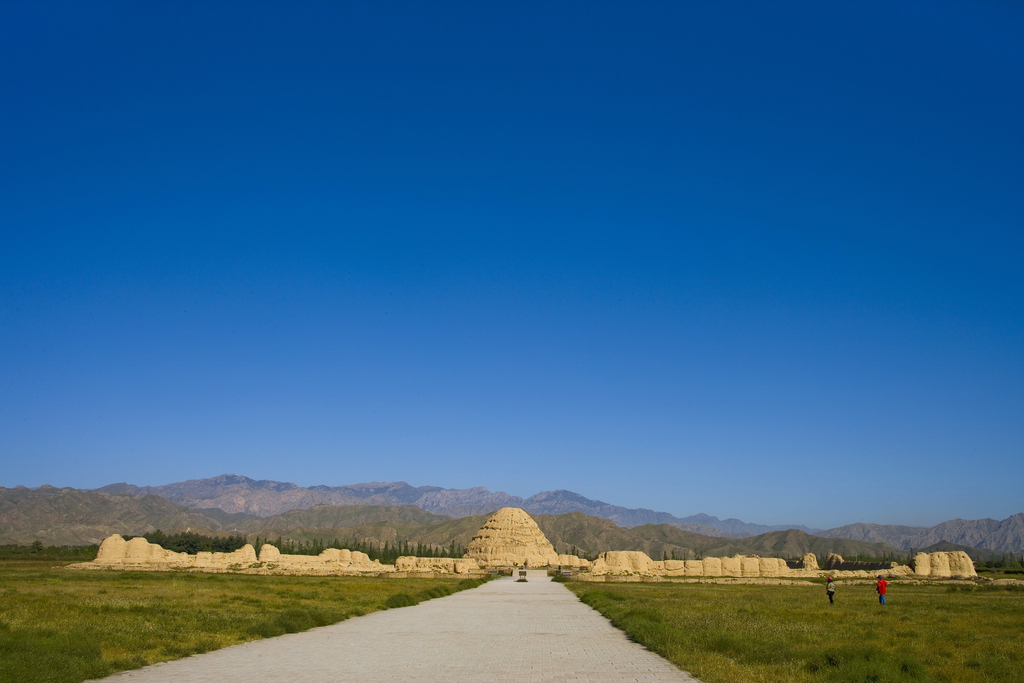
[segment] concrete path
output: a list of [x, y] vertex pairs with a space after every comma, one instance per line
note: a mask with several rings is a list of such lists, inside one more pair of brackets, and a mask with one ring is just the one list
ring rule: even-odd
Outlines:
[[242, 683], [271, 682], [304, 683], [437, 681], [443, 683], [542, 683], [567, 681], [622, 682], [696, 682], [664, 659], [627, 639], [623, 633], [561, 585], [545, 578], [519, 583], [504, 578], [445, 598], [431, 600], [416, 606], [378, 612], [301, 633], [252, 642], [108, 677], [104, 681], [143, 683]]

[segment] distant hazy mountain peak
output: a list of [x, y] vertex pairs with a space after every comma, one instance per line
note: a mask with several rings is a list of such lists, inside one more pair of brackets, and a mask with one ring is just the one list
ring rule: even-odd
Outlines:
[[919, 549], [945, 543], [1004, 552], [1019, 552], [1024, 549], [1024, 513], [1018, 513], [1002, 521], [987, 518], [978, 520], [953, 519], [931, 527], [915, 527], [866, 523], [851, 524], [820, 532], [819, 536], [887, 543], [903, 550]]

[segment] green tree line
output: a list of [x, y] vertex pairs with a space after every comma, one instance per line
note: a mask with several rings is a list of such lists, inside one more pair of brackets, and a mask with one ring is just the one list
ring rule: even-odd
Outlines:
[[1003, 553], [1001, 558], [984, 561], [976, 561], [975, 566], [977, 570], [994, 569], [1013, 572], [1024, 571], [1024, 553], [1020, 556], [1013, 553]]
[[29, 545], [0, 545], [0, 559], [11, 560], [72, 560], [84, 562], [94, 560], [98, 551], [98, 545], [82, 546], [44, 546], [42, 542], [38, 540]]
[[232, 552], [244, 546], [247, 542], [244, 536], [231, 535], [222, 537], [201, 535], [193, 532], [183, 532], [172, 534], [166, 534], [158, 529], [142, 536], [149, 542], [159, 545], [167, 550], [195, 555], [199, 552]]
[[556, 551], [560, 554], [567, 554], [591, 561], [596, 560], [599, 554], [599, 553], [592, 551], [589, 545], [586, 547], [580, 547], [574, 544], [565, 546], [564, 552], [556, 548]]
[[264, 544], [269, 544], [278, 548], [283, 554], [306, 555], [318, 555], [328, 548], [346, 549], [366, 553], [371, 560], [378, 560], [386, 564], [393, 564], [399, 556], [409, 556], [437, 558], [443, 557], [460, 558], [465, 554], [465, 547], [453, 541], [446, 547], [437, 546], [406, 541], [386, 542], [382, 545], [367, 542], [353, 538], [342, 540], [335, 538], [329, 542], [319, 538], [308, 541], [296, 541], [278, 536], [276, 539], [264, 538], [257, 536], [253, 545], [258, 549]]

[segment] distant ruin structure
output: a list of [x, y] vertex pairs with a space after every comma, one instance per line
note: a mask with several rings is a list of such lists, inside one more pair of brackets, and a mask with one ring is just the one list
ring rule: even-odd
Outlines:
[[819, 567], [816, 555], [810, 552], [803, 555], [800, 564], [800, 568], [811, 570], [817, 570]]
[[403, 572], [435, 573], [444, 574], [468, 574], [479, 573], [481, 569], [478, 563], [470, 558], [424, 558], [409, 556], [398, 557], [395, 566], [396, 571]]
[[248, 544], [231, 553], [211, 552], [200, 552], [194, 555], [167, 550], [160, 545], [151, 543], [141, 536], [127, 541], [120, 535], [114, 534], [105, 539], [101, 544], [93, 564], [110, 567], [125, 568], [140, 568], [181, 569], [188, 568], [211, 569], [225, 569], [250, 565], [257, 562], [257, 555], [252, 545]]
[[911, 566], [916, 576], [939, 578], [967, 578], [978, 577], [972, 559], [963, 551], [949, 551], [951, 552], [917, 553], [911, 561]]
[[973, 563], [968, 555], [961, 551], [952, 552], [918, 553], [909, 566], [902, 566], [895, 562], [872, 563], [862, 562], [846, 562], [840, 555], [831, 553], [825, 558], [824, 569], [819, 569], [816, 556], [811, 553], [803, 555], [800, 567], [792, 568], [781, 558], [764, 558], [754, 555], [736, 555], [732, 557], [711, 557], [700, 560], [673, 560], [655, 561], [641, 551], [610, 551], [601, 554], [593, 564], [590, 573], [595, 576], [705, 577], [767, 578], [814, 578], [829, 574], [844, 578], [869, 578], [879, 574], [889, 577], [922, 578], [977, 578]]
[[591, 562], [573, 555], [559, 555], [529, 514], [523, 509], [510, 507], [499, 510], [487, 519], [470, 543], [463, 559], [400, 557], [396, 560], [396, 570], [402, 572], [425, 573], [448, 573], [463, 574], [501, 567], [528, 565], [535, 568], [559, 566], [565, 568], [582, 569], [589, 568]]
[[655, 561], [641, 551], [610, 551], [601, 554], [591, 568], [591, 575], [626, 575], [630, 574], [671, 577], [745, 577], [749, 578], [795, 576], [803, 575], [804, 570], [791, 570], [783, 559], [775, 558], [762, 558], [757, 556], [711, 557], [700, 560], [671, 560]]
[[533, 567], [559, 566], [580, 569], [590, 568], [589, 561], [572, 555], [559, 555], [529, 514], [519, 508], [503, 508], [490, 517], [475, 536], [463, 558], [424, 558], [404, 556], [397, 558], [395, 565], [384, 565], [361, 552], [342, 549], [326, 549], [318, 556], [282, 554], [275, 546], [264, 544], [257, 553], [250, 544], [231, 553], [202, 552], [192, 555], [167, 550], [140, 537], [128, 541], [116, 534], [104, 539], [95, 561], [71, 566], [86, 569], [184, 570], [226, 572], [329, 575], [385, 574], [394, 572], [424, 574], [479, 574], [485, 568], [528, 564]]
[[519, 508], [503, 508], [490, 517], [472, 540], [464, 558], [436, 558], [398, 557], [395, 566], [382, 564], [362, 552], [330, 548], [316, 556], [283, 554], [275, 546], [264, 544], [257, 553], [250, 543], [231, 553], [203, 552], [192, 555], [167, 550], [139, 536], [127, 541], [117, 533], [103, 540], [95, 561], [68, 566], [77, 569], [108, 569], [160, 571], [180, 570], [266, 574], [404, 576], [410, 574], [468, 575], [499, 567], [528, 565], [533, 568], [561, 566], [587, 571], [593, 577], [658, 577], [815, 578], [828, 574], [842, 578], [872, 578], [878, 574], [890, 577], [944, 579], [977, 578], [972, 559], [964, 551], [917, 553], [908, 567], [892, 562], [876, 563], [848, 562], [838, 554], [828, 553], [820, 570], [816, 555], [809, 552], [791, 566], [783, 559], [744, 555], [729, 557], [710, 557], [699, 560], [654, 560], [641, 551], [607, 551], [592, 563], [572, 555], [559, 555], [529, 514]]
[[168, 550], [141, 537], [137, 537], [127, 541], [117, 533], [102, 541], [95, 561], [69, 566], [78, 569], [110, 569], [164, 571], [171, 570], [190, 570], [210, 572], [232, 572], [274, 574], [351, 575], [388, 573], [396, 570], [390, 565], [384, 565], [361, 552], [337, 549], [327, 549], [317, 556], [283, 554], [274, 546], [266, 544], [261, 547], [258, 558], [252, 545], [248, 544], [231, 553], [203, 552], [192, 555]]
[[[561, 564], [559, 555], [529, 514], [521, 508], [506, 507], [499, 510], [488, 519], [474, 537], [467, 548], [466, 558], [473, 559], [483, 568], [528, 564], [532, 567], [554, 566]], [[567, 560], [566, 565], [571, 563], [570, 556], [564, 556]]]

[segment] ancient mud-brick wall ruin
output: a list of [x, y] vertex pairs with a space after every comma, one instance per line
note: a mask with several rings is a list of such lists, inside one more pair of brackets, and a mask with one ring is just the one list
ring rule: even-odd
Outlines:
[[115, 534], [104, 540], [94, 561], [70, 566], [83, 569], [188, 570], [222, 572], [339, 575], [401, 573], [470, 574], [492, 567], [528, 564], [533, 567], [556, 566], [584, 569], [596, 576], [709, 577], [759, 578], [780, 577], [816, 577], [830, 574], [845, 578], [865, 578], [879, 573], [888, 577], [971, 578], [977, 575], [970, 557], [962, 551], [917, 554], [909, 567], [893, 563], [867, 563], [845, 562], [841, 556], [830, 552], [820, 570], [815, 554], [807, 552], [799, 563], [789, 563], [779, 558], [764, 558], [753, 555], [687, 560], [655, 561], [641, 551], [607, 551], [592, 564], [573, 555], [559, 555], [529, 515], [519, 508], [503, 508], [488, 519], [470, 544], [467, 554], [464, 558], [431, 558], [399, 557], [394, 567], [372, 560], [363, 552], [327, 548], [319, 556], [284, 555], [274, 546], [264, 544], [257, 555], [251, 544], [231, 553], [201, 552], [194, 556], [167, 550], [140, 537], [127, 541]]
[[367, 554], [357, 551], [329, 548], [316, 556], [283, 554], [274, 546], [265, 543], [260, 550], [259, 561], [263, 566], [295, 571], [299, 573], [374, 573], [394, 571], [394, 566], [383, 565], [377, 560], [371, 560]]
[[590, 569], [593, 575], [624, 575], [631, 574], [673, 577], [745, 577], [749, 578], [772, 577], [796, 575], [801, 570], [791, 570], [783, 559], [777, 558], [762, 558], [755, 556], [740, 556], [717, 558], [713, 557], [700, 560], [673, 560], [655, 561], [641, 551], [610, 551], [601, 554]]
[[102, 541], [95, 561], [71, 565], [72, 568], [90, 569], [175, 570], [192, 570], [218, 572], [231, 571], [248, 573], [335, 574], [341, 575], [389, 572], [394, 571], [394, 567], [370, 560], [366, 553], [329, 548], [317, 556], [293, 555], [281, 554], [277, 548], [268, 544], [262, 546], [258, 557], [252, 545], [248, 544], [231, 553], [200, 552], [194, 555], [167, 550], [140, 537], [127, 541], [115, 534]]
[[[972, 578], [977, 576], [973, 561], [964, 551], [940, 551], [931, 553], [917, 553], [908, 566], [915, 577], [946, 578]], [[839, 554], [831, 553], [825, 559], [824, 568], [829, 571], [848, 572], [855, 571], [870, 572], [890, 570], [897, 568], [898, 564], [894, 562], [871, 563], [865, 562], [847, 562]]]
[[882, 563], [847, 563], [841, 556], [830, 554], [826, 559], [825, 568], [820, 571], [814, 554], [806, 554], [798, 567], [792, 567], [782, 559], [740, 555], [729, 557], [679, 561], [675, 560], [655, 561], [640, 551], [610, 551], [600, 555], [591, 568], [592, 575], [630, 575], [672, 577], [730, 577], [745, 578], [804, 577], [809, 578], [830, 574], [846, 578], [866, 578], [879, 574], [888, 577], [970, 578], [977, 576], [973, 563], [964, 552], [919, 553], [909, 567], [892, 562]]
[[253, 546], [248, 544], [231, 553], [200, 552], [194, 555], [167, 550], [156, 544], [151, 543], [139, 536], [128, 541], [116, 534], [105, 539], [101, 544], [96, 559], [91, 563], [103, 567], [143, 569], [175, 569], [179, 568], [222, 569], [240, 568], [257, 562], [257, 557]]
[[403, 556], [396, 559], [395, 571], [404, 572], [439, 573], [444, 574], [471, 574], [480, 572], [480, 568], [475, 560], [467, 558], [422, 558], [410, 556]]
[[911, 562], [911, 566], [916, 576], [939, 578], [958, 578], [978, 577], [973, 562], [966, 552], [960, 551], [952, 551], [950, 552], [917, 553]]

